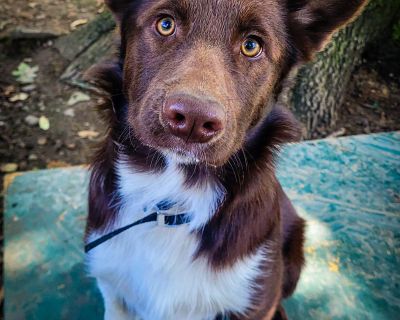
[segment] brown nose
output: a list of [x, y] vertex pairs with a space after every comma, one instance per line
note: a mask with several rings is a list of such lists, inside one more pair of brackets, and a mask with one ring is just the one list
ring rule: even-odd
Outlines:
[[224, 129], [225, 119], [225, 114], [220, 104], [210, 101], [203, 101], [194, 97], [186, 95], [176, 95], [168, 98], [167, 99], [162, 112], [162, 117], [164, 123], [172, 134], [188, 142], [197, 143], [206, 143], [219, 134]]

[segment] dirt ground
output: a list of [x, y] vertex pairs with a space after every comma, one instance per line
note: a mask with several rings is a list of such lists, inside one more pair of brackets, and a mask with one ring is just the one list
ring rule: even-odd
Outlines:
[[[59, 30], [55, 33], [63, 34], [73, 32], [72, 29], [78, 29], [81, 25], [70, 27], [76, 21], [80, 21], [82, 25], [93, 18], [102, 7], [97, 0], [43, 1], [39, 2], [20, 0], [15, 1], [5, 0], [0, 5], [0, 12], [6, 12], [2, 9], [6, 9], [12, 13], [7, 15], [7, 20], [3, 20], [3, 34], [9, 32], [8, 40], [0, 42], [0, 106], [0, 164], [10, 163], [16, 165], [19, 171], [83, 163], [87, 163], [91, 145], [88, 136], [92, 139], [96, 134], [95, 130], [99, 127], [96, 116], [93, 111], [93, 100], [68, 105], [69, 100], [73, 94], [81, 91], [61, 83], [58, 79], [68, 62], [59, 55], [52, 47], [54, 40], [42, 40], [37, 36], [35, 40], [29, 39], [21, 39], [19, 34], [15, 37], [13, 32], [18, 29], [28, 30], [28, 29], [45, 32], [49, 29]], [[36, 77], [29, 83], [19, 83], [13, 73], [23, 61], [29, 66], [38, 68]], [[48, 130], [41, 129], [37, 123], [41, 116], [47, 118], [50, 125]], [[78, 132], [87, 131], [85, 138], [78, 137]]]
[[368, 47], [363, 58], [363, 62], [353, 73], [343, 106], [340, 111], [339, 118], [336, 126], [329, 135], [344, 135], [365, 134], [379, 132], [400, 130], [400, 66], [399, 62], [400, 52], [400, 44], [393, 41], [389, 40], [385, 47]]
[[0, 39], [3, 40], [11, 37], [15, 39], [26, 38], [44, 38], [66, 34], [80, 24], [93, 18], [97, 11], [103, 10], [102, 4], [103, 0], [7, 0], [2, 0], [0, 3]]
[[[3, 173], [58, 167], [88, 163], [96, 143], [100, 139], [103, 132], [103, 126], [94, 109], [97, 98], [79, 88], [68, 85], [59, 80], [60, 75], [69, 63], [54, 47], [54, 38], [79, 28], [103, 10], [102, 1], [94, 0], [49, 0], [45, 1], [25, 0], [3, 0], [0, 4], [0, 167], [0, 181]], [[331, 132], [326, 132], [316, 137], [338, 136], [386, 131], [400, 130], [400, 65], [398, 61], [400, 54], [400, 44], [391, 43], [384, 49], [370, 47], [363, 59], [363, 63], [354, 71], [337, 125]], [[22, 62], [25, 67], [25, 76], [29, 79], [21, 79], [21, 72], [17, 75]]]

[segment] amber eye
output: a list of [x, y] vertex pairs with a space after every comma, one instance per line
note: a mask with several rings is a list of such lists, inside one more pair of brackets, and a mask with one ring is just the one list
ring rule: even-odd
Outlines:
[[253, 38], [249, 37], [242, 43], [241, 48], [241, 52], [246, 56], [252, 58], [257, 57], [262, 51], [262, 47], [260, 43], [260, 42]]
[[175, 22], [173, 18], [171, 17], [166, 17], [159, 19], [156, 25], [156, 26], [158, 33], [162, 35], [163, 36], [168, 36], [172, 35], [175, 31]]

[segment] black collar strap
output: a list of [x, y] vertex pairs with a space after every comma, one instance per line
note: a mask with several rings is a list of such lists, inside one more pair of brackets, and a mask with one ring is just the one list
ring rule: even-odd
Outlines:
[[162, 201], [156, 205], [154, 209], [147, 216], [128, 225], [117, 229], [89, 243], [85, 245], [85, 253], [87, 253], [96, 247], [105, 242], [113, 238], [123, 232], [135, 226], [146, 223], [153, 222], [157, 222], [157, 226], [167, 226], [172, 227], [190, 223], [190, 216], [186, 213], [177, 214], [177, 208], [173, 210], [176, 203], [173, 203], [169, 201]]

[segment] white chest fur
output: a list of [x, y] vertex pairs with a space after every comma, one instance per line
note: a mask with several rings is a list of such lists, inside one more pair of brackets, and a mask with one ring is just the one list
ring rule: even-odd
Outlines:
[[[115, 320], [132, 319], [125, 310], [118, 309], [119, 302], [124, 301], [126, 308], [137, 313], [145, 320], [195, 320], [212, 319], [219, 313], [227, 310], [243, 313], [249, 306], [253, 288], [251, 284], [259, 273], [259, 266], [266, 257], [265, 248], [260, 248], [257, 253], [239, 261], [230, 268], [219, 272], [213, 271], [205, 258], [192, 259], [198, 245], [198, 238], [191, 232], [207, 223], [223, 195], [223, 191], [215, 184], [191, 189], [183, 186], [183, 175], [174, 164], [169, 164], [164, 173], [157, 174], [138, 173], [120, 162], [118, 166], [119, 190], [124, 201], [113, 229], [123, 226], [143, 217], [143, 208], [167, 199], [184, 204], [188, 212], [192, 213], [192, 223], [175, 228], [159, 227], [154, 223], [140, 225], [93, 249], [88, 256], [88, 263], [91, 274], [96, 277], [105, 300], [106, 308], [106, 318]], [[97, 238], [100, 234], [91, 234], [90, 240]]]

